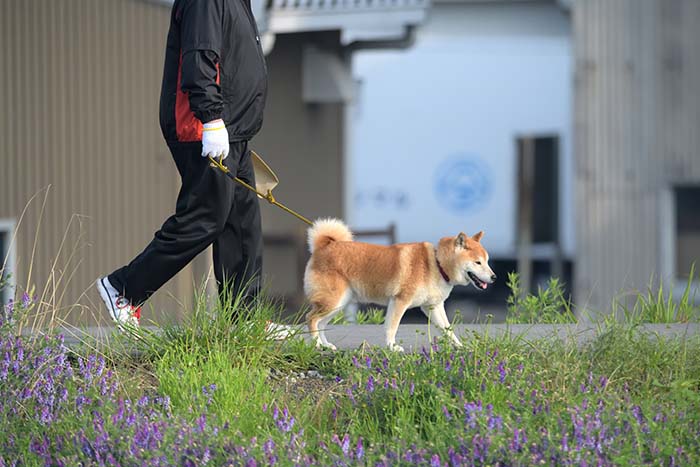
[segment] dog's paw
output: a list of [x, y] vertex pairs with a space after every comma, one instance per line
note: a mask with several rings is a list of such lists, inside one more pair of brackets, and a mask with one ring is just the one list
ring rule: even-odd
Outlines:
[[316, 348], [320, 350], [327, 350], [336, 351], [337, 347], [333, 344], [331, 343], [327, 343], [317, 342], [316, 344]]
[[405, 352], [404, 348], [401, 346], [395, 343], [390, 343], [389, 345], [388, 343], [388, 348], [392, 351], [397, 352], [401, 352], [401, 353]]
[[459, 348], [463, 347], [463, 343], [462, 343], [461, 339], [459, 339], [455, 333], [450, 330], [444, 334], [449, 338], [449, 339], [455, 347]]

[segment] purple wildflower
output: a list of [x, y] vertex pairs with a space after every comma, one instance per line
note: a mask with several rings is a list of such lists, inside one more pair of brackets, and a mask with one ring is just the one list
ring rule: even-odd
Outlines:
[[366, 389], [368, 393], [370, 393], [374, 392], [375, 389], [374, 384], [375, 381], [372, 375], [370, 375], [367, 381], [366, 385]]
[[291, 416], [286, 406], [284, 409], [281, 416], [279, 416], [279, 412], [276, 407], [273, 413], [273, 419], [274, 419], [279, 430], [286, 433], [291, 431], [295, 423], [295, 417]]
[[503, 421], [501, 416], [490, 415], [487, 422], [487, 427], [489, 431], [500, 430], [498, 431], [502, 430], [503, 425]]
[[348, 457], [350, 450], [350, 439], [348, 434], [346, 433], [342, 440], [341, 449], [343, 453], [346, 457]]
[[14, 307], [15, 303], [13, 299], [9, 299], [6, 305], [5, 304], [5, 309], [6, 317], [8, 321], [11, 321], [14, 310]]
[[263, 451], [265, 455], [268, 462], [268, 465], [273, 466], [277, 463], [278, 458], [274, 453], [276, 447], [274, 441], [270, 437], [263, 445]]
[[505, 382], [506, 374], [505, 364], [502, 360], [498, 365], [499, 376], [499, 380], [500, 384]]
[[513, 438], [509, 446], [512, 451], [521, 452], [527, 443], [527, 437], [524, 429], [515, 428], [513, 434]]
[[452, 417], [449, 411], [445, 405], [443, 405], [442, 408], [442, 410], [446, 420], [448, 420], [448, 421], [452, 419]]

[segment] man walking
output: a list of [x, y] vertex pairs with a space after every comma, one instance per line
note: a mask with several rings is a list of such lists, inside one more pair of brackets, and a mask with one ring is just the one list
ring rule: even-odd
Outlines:
[[96, 285], [114, 321], [121, 325], [138, 325], [141, 304], [209, 245], [213, 243], [214, 270], [220, 293], [255, 295], [259, 290], [262, 255], [261, 220], [257, 196], [209, 168], [209, 156], [222, 159], [231, 172], [251, 185], [256, 185], [248, 142], [261, 128], [267, 89], [267, 72], [257, 27], [248, 0], [176, 0], [173, 5], [167, 44], [160, 102], [160, 120], [161, 128], [182, 180], [174, 215], [167, 219], [146, 248], [127, 265], [98, 280]]

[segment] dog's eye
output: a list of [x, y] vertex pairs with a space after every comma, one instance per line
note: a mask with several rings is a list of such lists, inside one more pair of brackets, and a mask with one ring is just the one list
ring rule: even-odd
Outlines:
[[481, 265], [481, 261], [476, 261], [475, 264], [480, 265]]

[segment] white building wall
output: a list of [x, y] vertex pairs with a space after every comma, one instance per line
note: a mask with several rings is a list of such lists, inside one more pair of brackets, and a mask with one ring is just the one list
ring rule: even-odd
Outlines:
[[[346, 174], [346, 211], [349, 222], [355, 228], [378, 228], [395, 221], [399, 241], [437, 241], [440, 237], [463, 230], [471, 234], [482, 229], [486, 231], [484, 242], [494, 256], [511, 257], [515, 255], [517, 185], [515, 140], [519, 135], [553, 133], [560, 136], [561, 201], [561, 228], [564, 253], [571, 257], [574, 251], [571, 137], [571, 102], [572, 98], [571, 31], [569, 17], [554, 4], [437, 4], [432, 9], [427, 23], [419, 29], [414, 47], [403, 51], [361, 51], [353, 56], [353, 70], [360, 83], [357, 100], [349, 112], [351, 119], [349, 153]], [[456, 177], [460, 167], [468, 169]]]

